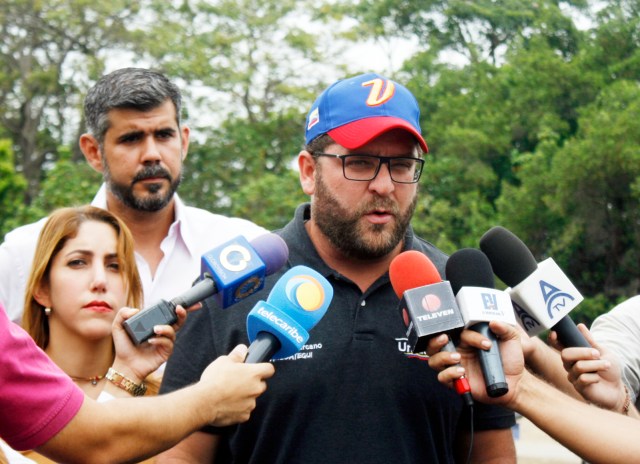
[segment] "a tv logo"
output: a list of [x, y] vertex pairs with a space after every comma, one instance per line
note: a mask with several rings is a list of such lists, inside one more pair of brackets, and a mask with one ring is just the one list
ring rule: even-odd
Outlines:
[[233, 244], [225, 247], [220, 253], [219, 258], [221, 266], [232, 272], [240, 272], [246, 269], [251, 259], [251, 254], [247, 248], [237, 244]]
[[553, 312], [562, 313], [564, 308], [569, 304], [567, 300], [574, 301], [574, 297], [568, 293], [563, 291], [547, 282], [540, 280], [539, 284], [546, 306], [549, 317], [553, 320], [554, 316]]
[[515, 313], [522, 328], [531, 336], [539, 335], [544, 329], [536, 319], [523, 308], [514, 301], [512, 301], [512, 305]]
[[[538, 268], [519, 284], [507, 291], [513, 302], [523, 327], [529, 336], [534, 336], [546, 328], [553, 327], [558, 319], [563, 318], [582, 301], [583, 297], [568, 278], [550, 257], [538, 264]], [[533, 321], [537, 321], [536, 325]]]
[[421, 303], [423, 309], [428, 312], [435, 312], [439, 310], [441, 306], [441, 301], [438, 296], [434, 294], [428, 293], [422, 298]]
[[201, 264], [201, 275], [211, 275], [220, 291], [214, 296], [220, 306], [225, 308], [258, 291], [263, 287], [266, 270], [266, 265], [244, 237], [239, 236], [202, 255]]
[[430, 320], [442, 317], [450, 316], [455, 313], [455, 309], [451, 308], [442, 309], [442, 302], [441, 297], [433, 293], [427, 293], [420, 299], [420, 304], [427, 314], [421, 315], [415, 315], [415, 319], [418, 321], [430, 321]]
[[256, 314], [264, 319], [269, 325], [278, 327], [285, 332], [298, 344], [303, 344], [306, 340], [299, 334], [297, 325], [290, 324], [283, 317], [279, 317], [276, 310], [269, 310], [262, 306], [257, 305], [255, 313]]
[[305, 311], [315, 311], [322, 307], [325, 300], [325, 292], [322, 285], [314, 277], [307, 275], [296, 275], [285, 283], [285, 292], [290, 301], [298, 306]]
[[456, 300], [465, 322], [465, 326], [469, 327], [479, 322], [487, 322], [492, 320], [496, 320], [515, 325], [516, 321], [510, 298], [504, 291], [483, 287], [467, 286], [463, 286], [456, 295]]
[[258, 301], [247, 317], [247, 333], [251, 343], [262, 330], [276, 336], [281, 343], [281, 347], [271, 359], [280, 359], [288, 357], [299, 351], [309, 338], [309, 332], [325, 314], [333, 297], [333, 289], [327, 280], [316, 271], [308, 267], [299, 265], [288, 270], [274, 285], [266, 301]]
[[497, 298], [496, 294], [486, 293], [482, 293], [481, 296], [483, 305], [485, 310], [497, 310], [498, 306]]

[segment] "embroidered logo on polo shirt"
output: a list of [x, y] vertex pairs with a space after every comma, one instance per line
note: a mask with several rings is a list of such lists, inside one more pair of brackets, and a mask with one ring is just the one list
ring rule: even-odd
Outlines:
[[424, 361], [428, 361], [429, 357], [426, 353], [412, 353], [411, 348], [408, 342], [408, 338], [404, 337], [399, 338], [395, 338], [397, 345], [398, 351], [404, 354], [407, 358], [412, 359], [416, 359]]
[[314, 352], [322, 349], [323, 347], [322, 343], [315, 343], [311, 344], [306, 344], [302, 346], [301, 350], [297, 352], [291, 356], [285, 358], [272, 360], [272, 362], [285, 361], [290, 361], [302, 359], [309, 359], [313, 358]]

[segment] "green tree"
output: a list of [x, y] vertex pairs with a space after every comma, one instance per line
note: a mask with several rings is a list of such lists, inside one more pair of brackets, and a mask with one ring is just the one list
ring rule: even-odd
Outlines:
[[552, 242], [552, 251], [567, 262], [567, 270], [580, 278], [581, 287], [591, 294], [602, 292], [610, 299], [637, 294], [640, 289], [640, 199], [637, 192], [640, 181], [640, 90], [637, 83], [621, 80], [604, 89], [597, 101], [583, 109], [578, 135], [554, 156], [550, 179], [555, 187], [552, 207], [565, 218], [564, 234], [559, 234]]
[[58, 155], [56, 149], [64, 140], [68, 122], [80, 105], [79, 96], [88, 78], [102, 73], [104, 57], [119, 44], [126, 31], [125, 23], [132, 22], [138, 10], [138, 2], [117, 0], [105, 3], [82, 0], [66, 1], [9, 0], [4, 2], [0, 11], [0, 33], [2, 40], [0, 47], [0, 122], [13, 142], [16, 153], [15, 166], [25, 177], [28, 183], [24, 200], [28, 205], [36, 196], [39, 190], [44, 165], [55, 161]]
[[280, 229], [291, 220], [297, 205], [309, 199], [302, 191], [297, 172], [291, 170], [281, 175], [268, 173], [251, 181], [242, 187], [238, 191], [231, 194], [232, 206], [230, 214], [236, 216], [250, 218], [255, 222], [270, 230]]
[[[311, 32], [311, 26], [314, 3], [306, 1], [225, 0], [220, 2], [195, 1], [176, 4], [165, 2], [153, 2], [155, 13], [147, 31], [139, 37], [137, 51], [170, 74], [195, 84], [188, 93], [191, 97], [190, 123], [197, 143], [190, 148], [181, 194], [192, 204], [224, 213], [231, 212], [234, 202], [241, 200], [233, 194], [266, 174], [286, 175], [303, 139], [305, 113], [317, 93], [326, 85], [321, 78], [329, 70], [338, 68], [337, 50], [328, 54], [327, 37], [331, 37], [331, 28]], [[194, 91], [194, 87], [209, 89], [208, 95]]]
[[24, 207], [22, 202], [24, 190], [26, 189], [27, 183], [23, 176], [15, 171], [13, 155], [10, 139], [0, 139], [0, 237], [4, 237], [4, 234], [15, 227], [21, 224], [24, 213]]
[[[277, 114], [256, 123], [252, 123], [244, 119], [230, 119], [224, 122], [221, 128], [214, 130], [210, 139], [206, 144], [195, 144], [190, 147], [185, 169], [184, 181], [180, 191], [185, 200], [192, 204], [227, 215], [234, 211], [234, 202], [242, 200], [236, 192], [249, 193], [244, 187], [253, 183], [268, 174], [287, 177], [291, 170], [291, 164], [301, 148], [304, 116], [297, 112], [286, 114]], [[271, 195], [267, 197], [277, 202], [285, 199], [277, 199]], [[251, 215], [247, 217], [256, 220]]]
[[562, 13], [560, 3], [567, 4], [579, 10], [586, 9], [588, 2], [584, 0], [571, 0], [567, 1], [547, 0], [532, 2], [528, 0], [478, 0], [474, 1], [458, 0], [363, 0], [356, 2], [343, 2], [343, 11], [359, 20], [358, 30], [369, 35], [394, 35], [415, 36], [424, 47], [432, 48], [437, 52], [458, 53], [472, 63], [488, 61], [495, 65], [499, 62], [500, 56], [513, 41], [534, 36], [543, 37], [563, 53], [570, 54], [575, 51], [579, 34], [571, 19]]
[[47, 215], [54, 209], [69, 206], [77, 206], [90, 203], [102, 182], [102, 175], [91, 168], [86, 161], [73, 161], [69, 150], [63, 147], [58, 150], [59, 158], [52, 168], [46, 171], [45, 177], [41, 185], [41, 193], [28, 209], [32, 221]]

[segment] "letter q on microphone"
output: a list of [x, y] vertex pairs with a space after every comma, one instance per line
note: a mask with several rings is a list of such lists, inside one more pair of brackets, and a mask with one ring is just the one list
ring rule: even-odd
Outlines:
[[300, 265], [290, 269], [276, 282], [266, 301], [259, 301], [254, 307], [247, 317], [247, 334], [251, 343], [246, 363], [259, 362], [290, 357], [299, 351], [310, 337], [309, 332], [326, 313], [333, 296], [333, 288], [323, 276], [311, 268]]
[[224, 244], [211, 250], [203, 255], [201, 261], [201, 275], [212, 277], [218, 290], [214, 297], [222, 308], [227, 308], [263, 288], [265, 276], [271, 274], [283, 266], [288, 256], [288, 249], [285, 242], [278, 236], [274, 234], [265, 234], [249, 242], [243, 236], [239, 236]]

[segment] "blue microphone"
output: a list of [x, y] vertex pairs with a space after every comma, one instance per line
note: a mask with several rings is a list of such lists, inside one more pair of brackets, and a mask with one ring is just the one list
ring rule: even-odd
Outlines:
[[325, 314], [333, 297], [333, 289], [327, 280], [320, 274], [311, 268], [300, 265], [290, 269], [276, 282], [266, 301], [259, 301], [247, 316], [247, 330], [250, 343], [246, 363], [256, 363], [292, 356], [300, 350], [309, 338], [309, 332]]
[[229, 307], [263, 288], [266, 275], [272, 274], [283, 266], [288, 258], [288, 247], [282, 238], [275, 234], [270, 233], [259, 236], [250, 242], [241, 236], [232, 239], [204, 254], [201, 259], [201, 274], [197, 282], [187, 291], [169, 301], [161, 300], [153, 306], [143, 310], [124, 322], [124, 328], [133, 342], [138, 345], [155, 335], [152, 328], [156, 325], [173, 324], [178, 320], [175, 311], [178, 304], [186, 308], [213, 295], [222, 308]]

